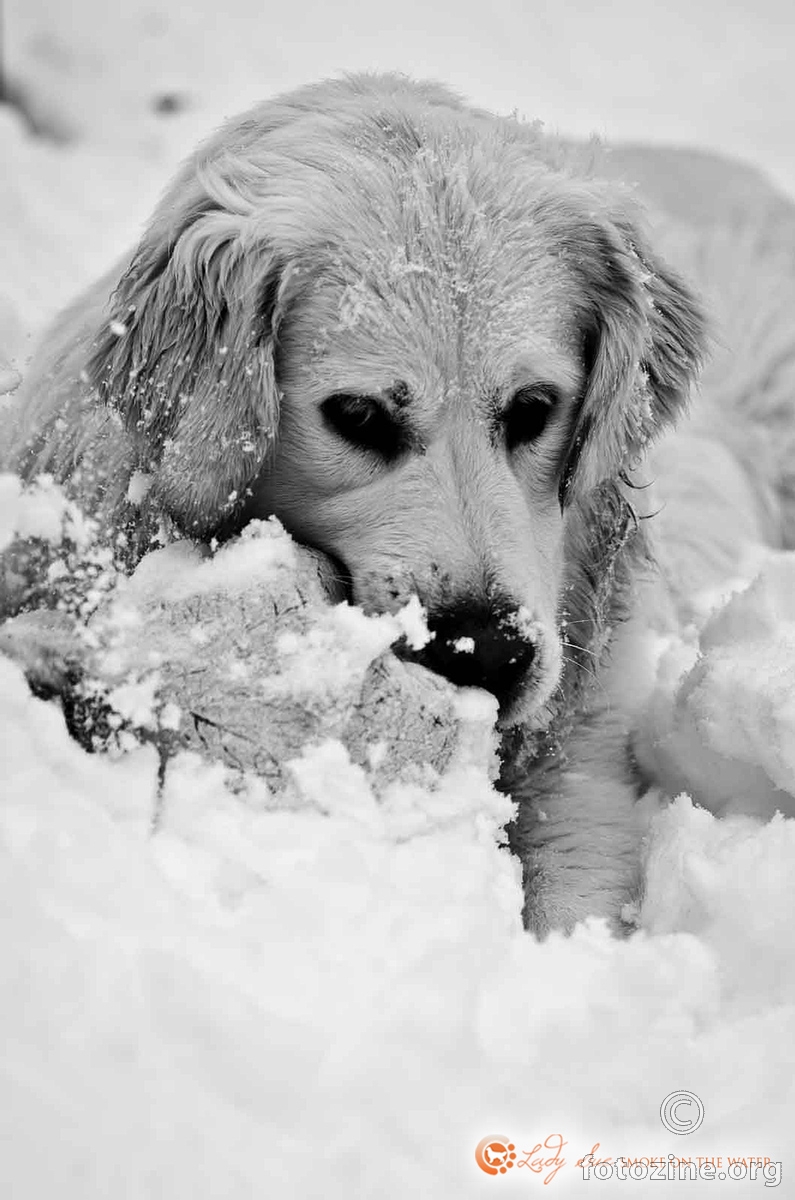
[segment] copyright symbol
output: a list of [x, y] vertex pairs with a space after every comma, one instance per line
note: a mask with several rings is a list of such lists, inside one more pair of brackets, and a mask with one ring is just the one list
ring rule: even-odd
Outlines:
[[[699, 1128], [704, 1119], [704, 1107], [702, 1102], [696, 1094], [689, 1091], [679, 1090], [671, 1093], [665, 1098], [660, 1107], [660, 1115], [663, 1125], [671, 1132], [678, 1135], [686, 1135], [692, 1133]], [[691, 1113], [685, 1116], [678, 1113], [680, 1108], [689, 1108]], [[695, 1116], [691, 1115], [695, 1108]]]

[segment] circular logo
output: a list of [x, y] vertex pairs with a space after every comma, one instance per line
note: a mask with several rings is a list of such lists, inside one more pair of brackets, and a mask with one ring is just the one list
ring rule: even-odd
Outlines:
[[481, 1170], [490, 1175], [505, 1174], [507, 1170], [513, 1167], [517, 1156], [515, 1152], [515, 1145], [502, 1135], [490, 1135], [481, 1140], [478, 1144], [475, 1151], [475, 1159]]
[[[704, 1119], [704, 1107], [702, 1102], [696, 1094], [689, 1091], [681, 1090], [670, 1093], [663, 1101], [660, 1108], [660, 1115], [663, 1125], [671, 1132], [678, 1135], [685, 1135], [690, 1134], [700, 1127]], [[680, 1111], [687, 1109], [687, 1113]]]

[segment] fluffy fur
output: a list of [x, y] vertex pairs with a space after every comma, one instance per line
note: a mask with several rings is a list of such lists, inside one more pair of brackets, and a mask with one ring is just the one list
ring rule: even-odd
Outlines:
[[[597, 912], [616, 921], [638, 887], [637, 779], [628, 749], [629, 717], [621, 697], [622, 652], [606, 653], [647, 575], [648, 547], [633, 507], [632, 472], [652, 442], [681, 412], [701, 357], [704, 321], [693, 295], [651, 250], [625, 192], [586, 177], [584, 158], [530, 126], [466, 108], [447, 90], [393, 76], [359, 76], [294, 92], [233, 120], [192, 155], [166, 193], [133, 255], [67, 312], [46, 341], [25, 385], [9, 461], [26, 475], [50, 471], [124, 540], [130, 560], [141, 555], [164, 520], [188, 537], [227, 538], [252, 517], [275, 512], [295, 537], [333, 557], [353, 599], [371, 611], [394, 610], [418, 592], [447, 656], [427, 663], [461, 682], [471, 681], [458, 638], [501, 642], [505, 671], [521, 656], [524, 669], [500, 698], [505, 784], [521, 803], [511, 842], [524, 863], [527, 925], [540, 933]], [[350, 429], [351, 397], [366, 397], [364, 423], [384, 420], [388, 445], [368, 450]]]

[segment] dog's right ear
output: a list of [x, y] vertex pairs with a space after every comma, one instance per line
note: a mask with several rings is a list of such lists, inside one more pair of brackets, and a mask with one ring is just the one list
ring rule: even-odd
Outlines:
[[135, 467], [151, 479], [146, 505], [167, 513], [188, 536], [208, 536], [233, 515], [272, 447], [277, 430], [280, 395], [275, 376], [274, 351], [290, 273], [270, 245], [246, 235], [246, 217], [207, 198], [177, 219], [156, 218], [115, 290], [106, 322], [95, 341], [86, 371], [102, 400], [119, 412], [135, 446]]

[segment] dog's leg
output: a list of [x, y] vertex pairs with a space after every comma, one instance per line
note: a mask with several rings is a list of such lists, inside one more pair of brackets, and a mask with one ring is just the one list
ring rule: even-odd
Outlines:
[[628, 730], [624, 715], [611, 712], [606, 706], [592, 709], [570, 733], [560, 753], [547, 756], [531, 766], [523, 780], [510, 789], [519, 811], [512, 834], [512, 846], [522, 859], [525, 897], [524, 922], [539, 938], [554, 930], [569, 931], [586, 916], [605, 916], [615, 932], [628, 933], [641, 894], [640, 850], [645, 824], [645, 806], [638, 806], [638, 788], [628, 747]]

